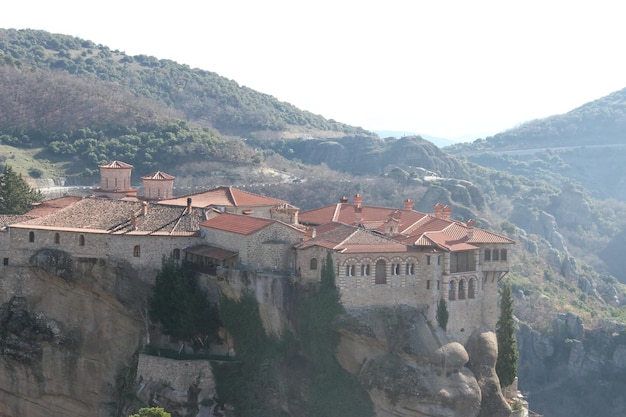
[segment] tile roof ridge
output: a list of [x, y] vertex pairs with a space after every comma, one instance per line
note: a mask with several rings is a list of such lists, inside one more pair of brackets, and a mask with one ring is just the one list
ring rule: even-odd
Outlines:
[[340, 223], [337, 219], [339, 215], [341, 206], [345, 203], [342, 203], [340, 202], [335, 204], [335, 209], [333, 213], [333, 215], [331, 219], [332, 222], [338, 222]]
[[[335, 249], [336, 249], [340, 247], [356, 234], [359, 230], [359, 228], [357, 228], [351, 232], [348, 236], [332, 248]], [[350, 227], [355, 227], [353, 226], [347, 226]]]

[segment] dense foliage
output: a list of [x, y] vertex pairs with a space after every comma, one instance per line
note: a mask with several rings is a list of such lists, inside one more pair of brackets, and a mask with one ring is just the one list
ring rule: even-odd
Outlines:
[[340, 294], [335, 285], [335, 274], [332, 259], [329, 252], [322, 267], [321, 281], [319, 291], [311, 296], [301, 307], [301, 324], [300, 332], [303, 351], [312, 359], [315, 375], [310, 389], [308, 407], [310, 417], [364, 417], [374, 415], [373, 406], [367, 394], [359, 384], [355, 377], [347, 373], [336, 361], [335, 352], [339, 339], [336, 329], [336, 321], [339, 315], [343, 313], [343, 307], [340, 302]]
[[198, 286], [194, 273], [186, 262], [181, 264], [172, 259], [164, 259], [161, 270], [157, 274], [150, 304], [150, 316], [153, 321], [160, 323], [164, 333], [183, 341], [192, 341], [207, 337], [216, 339], [217, 329], [221, 325], [216, 307], [210, 304], [206, 292]]
[[0, 175], [0, 214], [23, 214], [31, 208], [31, 204], [39, 201], [43, 198], [40, 192], [30, 187], [26, 181], [12, 169], [10, 165], [5, 165], [3, 172]]
[[[260, 93], [214, 73], [145, 55], [131, 56], [117, 50], [113, 51], [105, 46], [74, 37], [33, 30], [0, 29], [0, 64], [31, 72], [35, 69], [39, 70], [60, 72], [87, 79], [104, 83], [108, 86], [114, 84], [133, 95], [159, 102], [183, 115], [187, 120], [214, 127], [224, 134], [234, 134], [246, 136], [259, 131], [281, 131], [294, 129], [299, 130], [303, 129], [358, 133], [364, 130], [345, 125], [299, 109], [290, 104], [282, 102], [271, 96]], [[80, 90], [85, 94], [91, 94], [91, 90]]]
[[507, 282], [503, 282], [500, 292], [500, 316], [496, 326], [496, 332], [498, 344], [498, 356], [496, 364], [496, 371], [502, 387], [510, 386], [514, 382], [517, 375], [517, 363], [519, 355], [517, 348], [515, 336], [515, 328], [516, 326], [513, 309], [513, 300], [511, 287]]
[[171, 414], [167, 412], [162, 408], [154, 407], [150, 408], [141, 408], [138, 412], [137, 414], [134, 414], [128, 417], [171, 417]]
[[274, 408], [270, 402], [271, 394], [280, 390], [278, 372], [282, 366], [292, 360], [295, 354], [295, 347], [292, 335], [286, 334], [281, 338], [266, 334], [258, 309], [258, 303], [252, 294], [246, 294], [238, 300], [232, 300], [222, 295], [220, 302], [220, 310], [225, 327], [233, 337], [237, 361], [233, 363], [222, 363], [214, 364], [213, 369], [216, 381], [216, 390], [220, 401], [234, 405], [240, 417], [266, 417], [281, 416], [280, 411]]

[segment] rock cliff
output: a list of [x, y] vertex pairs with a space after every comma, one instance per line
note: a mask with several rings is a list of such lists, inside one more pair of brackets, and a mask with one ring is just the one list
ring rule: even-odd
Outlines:
[[0, 415], [7, 417], [59, 417], [112, 416], [123, 415], [123, 400], [126, 389], [132, 389], [136, 367], [136, 355], [140, 341], [142, 324], [135, 306], [142, 306], [142, 301], [135, 298], [141, 296], [143, 286], [135, 273], [121, 264], [112, 266], [98, 260], [77, 260], [60, 251], [39, 252], [31, 261], [32, 267], [4, 267], [0, 284], [0, 361], [2, 368], [0, 375]]
[[519, 363], [519, 386], [522, 391], [527, 392], [531, 410], [553, 417], [584, 417], [593, 415], [612, 416], [626, 416], [626, 404], [624, 400], [626, 389], [626, 327], [622, 324], [607, 321], [595, 330], [586, 329], [580, 317], [572, 313], [557, 314], [552, 323], [552, 328], [541, 332], [521, 323], [516, 336], [520, 354]]

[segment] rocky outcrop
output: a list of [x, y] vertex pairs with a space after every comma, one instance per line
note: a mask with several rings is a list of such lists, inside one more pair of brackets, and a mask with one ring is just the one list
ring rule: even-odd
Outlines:
[[341, 328], [341, 338], [336, 357], [344, 369], [357, 376], [361, 384], [367, 391], [374, 404], [377, 417], [416, 417], [453, 416], [457, 417], [496, 416], [508, 416], [510, 411], [504, 402], [498, 387], [494, 368], [497, 355], [497, 344], [493, 344], [496, 335], [488, 336], [488, 331], [472, 337], [469, 344], [471, 356], [463, 345], [448, 339], [442, 329], [434, 329], [418, 309], [403, 306], [366, 309], [351, 309]]
[[552, 329], [548, 332], [540, 332], [521, 323], [516, 334], [519, 355], [519, 384], [522, 391], [527, 392], [531, 410], [542, 414], [557, 417], [584, 417], [592, 415], [613, 416], [626, 415], [626, 403], [623, 396], [626, 391], [626, 326], [615, 322], [605, 322], [599, 327], [593, 330], [586, 330], [582, 319], [573, 313], [557, 314], [552, 323]]
[[[0, 284], [0, 363], [3, 370], [0, 374], [0, 415], [7, 417], [71, 417], [124, 415], [122, 399], [132, 386], [136, 364], [136, 354], [141, 336], [141, 322], [134, 306], [142, 306], [140, 284], [120, 268], [113, 268], [98, 261], [77, 260], [59, 252], [39, 253], [32, 261], [33, 267], [10, 267], [3, 269]], [[50, 263], [50, 271], [42, 267]]]

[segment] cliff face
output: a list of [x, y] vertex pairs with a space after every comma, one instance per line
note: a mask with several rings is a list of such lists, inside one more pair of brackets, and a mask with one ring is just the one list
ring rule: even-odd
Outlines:
[[4, 267], [0, 283], [0, 404], [0, 415], [8, 417], [73, 417], [122, 415], [123, 404], [119, 401], [126, 386], [132, 384], [136, 367], [136, 354], [141, 335], [141, 322], [132, 305], [141, 305], [141, 301], [133, 298], [142, 294], [140, 281], [121, 265], [111, 266], [97, 260], [76, 260], [59, 251], [36, 254], [31, 261], [33, 267]]
[[[376, 306], [368, 308], [351, 309], [341, 316], [337, 324], [340, 337], [335, 357], [343, 369], [354, 376], [360, 385], [369, 395], [377, 417], [474, 417], [478, 416], [505, 417], [510, 416], [510, 409], [504, 402], [495, 373], [495, 363], [497, 356], [497, 345], [494, 332], [479, 328], [473, 333], [465, 346], [448, 338], [445, 332], [429, 323], [421, 310], [407, 306]], [[289, 280], [231, 274], [220, 278], [217, 282], [223, 294], [236, 299], [246, 293], [255, 295], [266, 332], [276, 334], [298, 328], [293, 324], [299, 319], [293, 315], [297, 309], [292, 303], [300, 298], [294, 295], [294, 284]], [[311, 379], [311, 364], [303, 357], [296, 363], [290, 363], [287, 373], [307, 375], [304, 379]], [[290, 398], [278, 409], [291, 410], [289, 415], [302, 417], [303, 407], [297, 408], [298, 413], [291, 413], [294, 409], [293, 404], [305, 404], [308, 398], [300, 392], [301, 398]], [[277, 386], [293, 386], [293, 378], [286, 374], [278, 377], [285, 380]], [[311, 290], [295, 288], [296, 293]]]
[[570, 313], [558, 315], [554, 320], [552, 328], [548, 331], [540, 332], [521, 324], [516, 336], [520, 353], [519, 364], [520, 390], [527, 392], [531, 410], [543, 414], [556, 417], [584, 417], [592, 415], [613, 416], [626, 416], [626, 403], [624, 395], [626, 391], [626, 326], [615, 323], [604, 323], [601, 328], [594, 330], [586, 330], [580, 317]]
[[497, 345], [493, 332], [478, 330], [470, 337], [467, 348], [457, 342], [449, 340], [444, 331], [433, 328], [422, 313], [416, 309], [403, 306], [381, 307], [364, 310], [351, 310], [341, 327], [341, 341], [335, 355], [344, 369], [357, 376], [360, 383], [368, 392], [375, 406], [376, 417], [415, 417], [438, 416], [473, 417], [481, 415], [494, 417], [510, 415], [510, 410], [502, 398], [494, 368], [497, 355]]

